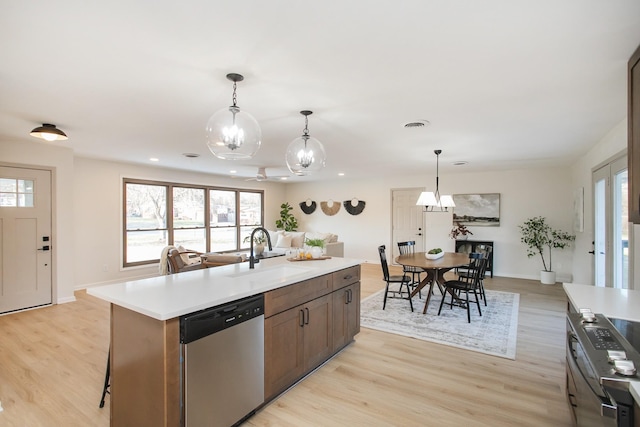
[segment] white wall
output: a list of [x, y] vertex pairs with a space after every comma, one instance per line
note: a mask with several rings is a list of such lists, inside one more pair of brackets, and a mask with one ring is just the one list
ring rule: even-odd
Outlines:
[[52, 280], [53, 292], [52, 299], [55, 304], [74, 300], [74, 252], [73, 248], [74, 232], [73, 206], [74, 202], [73, 185], [74, 180], [73, 171], [74, 157], [71, 149], [49, 143], [39, 142], [34, 141], [0, 141], [0, 160], [3, 164], [24, 167], [34, 166], [52, 168], [52, 223], [52, 238], [53, 276]]
[[75, 218], [74, 226], [76, 230], [74, 244], [75, 287], [80, 288], [99, 283], [115, 282], [154, 275], [158, 272], [157, 265], [122, 269], [122, 178], [135, 178], [193, 184], [213, 185], [227, 187], [258, 189], [265, 189], [265, 224], [272, 225], [279, 216], [279, 205], [284, 202], [284, 186], [278, 183], [258, 182], [163, 168], [137, 165], [76, 157], [75, 162], [74, 194], [76, 202], [73, 214]]
[[[526, 248], [520, 241], [518, 225], [533, 216], [545, 216], [553, 227], [571, 232], [573, 213], [571, 175], [570, 167], [561, 168], [472, 173], [465, 173], [462, 167], [458, 173], [440, 172], [440, 191], [446, 194], [487, 193], [501, 193], [501, 223], [499, 227], [470, 227], [475, 239], [495, 241], [495, 275], [537, 279], [542, 266], [539, 259], [526, 257]], [[300, 222], [299, 230], [305, 230], [336, 233], [345, 244], [345, 256], [379, 263], [377, 248], [381, 244], [391, 245], [391, 190], [425, 185], [430, 191], [435, 182], [435, 176], [380, 177], [376, 179], [335, 181], [330, 183], [291, 184], [287, 186], [286, 198], [295, 208], [293, 212]], [[355, 197], [368, 203], [360, 216], [351, 216], [343, 208], [334, 216], [327, 216], [319, 209], [311, 215], [306, 215], [299, 209], [299, 203], [309, 198], [319, 203], [330, 199], [341, 202]], [[572, 269], [572, 249], [554, 253], [554, 268], [558, 273], [559, 280], [570, 280]]]
[[606, 135], [589, 151], [575, 162], [572, 168], [572, 179], [574, 188], [584, 187], [584, 232], [576, 234], [573, 273], [575, 283], [594, 284], [593, 266], [594, 258], [589, 252], [593, 249], [594, 232], [592, 171], [605, 161], [625, 151], [627, 147], [627, 121], [625, 118]]

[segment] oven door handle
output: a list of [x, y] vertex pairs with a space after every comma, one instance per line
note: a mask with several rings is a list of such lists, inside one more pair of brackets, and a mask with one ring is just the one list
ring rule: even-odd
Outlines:
[[613, 400], [600, 396], [594, 389], [592, 385], [583, 372], [577, 362], [577, 355], [573, 344], [579, 344], [577, 337], [573, 332], [567, 332], [567, 344], [571, 354], [571, 358], [569, 360], [571, 371], [578, 373], [580, 376], [582, 381], [587, 384], [591, 392], [600, 402], [600, 414], [604, 417], [617, 419], [617, 404]]

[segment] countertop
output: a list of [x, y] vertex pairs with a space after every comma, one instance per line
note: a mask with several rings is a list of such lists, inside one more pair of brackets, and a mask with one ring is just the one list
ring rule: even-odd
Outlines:
[[87, 289], [87, 293], [112, 303], [159, 320], [166, 320], [278, 288], [361, 264], [362, 260], [336, 257], [329, 259], [291, 262], [284, 257], [278, 257], [259, 261], [251, 271], [248, 262], [239, 263], [175, 274], [113, 284], [91, 287]]
[[589, 308], [595, 313], [601, 313], [608, 317], [618, 318], [633, 321], [640, 322], [640, 291], [597, 287], [591, 285], [587, 285], [568, 283], [564, 283], [563, 287], [571, 303], [576, 309]]

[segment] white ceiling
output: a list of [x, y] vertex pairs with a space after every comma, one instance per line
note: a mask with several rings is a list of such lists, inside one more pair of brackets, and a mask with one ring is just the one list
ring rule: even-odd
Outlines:
[[[434, 149], [441, 149], [440, 170], [452, 170], [454, 161], [469, 161], [455, 170], [499, 169], [571, 164], [626, 116], [626, 62], [640, 42], [640, 0], [412, 0], [234, 1], [202, 0], [28, 1], [0, 0], [0, 139], [17, 142], [34, 139], [27, 133], [42, 123], [54, 123], [68, 134], [70, 140], [54, 144], [71, 147], [78, 155], [150, 164], [149, 157], [158, 157], [160, 166], [224, 174], [235, 168], [240, 176], [254, 176], [259, 166], [267, 167], [267, 175], [283, 175], [287, 172], [284, 155], [288, 143], [301, 134], [305, 122], [299, 110], [315, 111], [309, 119], [310, 134], [324, 143], [328, 156], [326, 168], [318, 176], [290, 178], [289, 182], [335, 178], [339, 171], [354, 179], [377, 175], [432, 173], [435, 163]], [[206, 148], [204, 128], [210, 115], [231, 104], [232, 84], [225, 77], [230, 71], [246, 76], [238, 86], [238, 106], [255, 116], [263, 130], [263, 144], [255, 159], [235, 162], [216, 159]], [[430, 127], [406, 130], [404, 123], [428, 119]], [[202, 155], [195, 160], [181, 156], [186, 152]]]

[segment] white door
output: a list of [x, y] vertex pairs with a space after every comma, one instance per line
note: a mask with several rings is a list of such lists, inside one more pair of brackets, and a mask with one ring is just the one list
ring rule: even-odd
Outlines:
[[0, 167], [0, 313], [8, 312], [52, 303], [51, 234], [51, 171], [10, 167]]
[[387, 258], [391, 263], [400, 254], [397, 246], [397, 242], [408, 241], [415, 241], [415, 252], [424, 252], [424, 223], [423, 219], [422, 206], [416, 206], [416, 202], [423, 189], [417, 188], [404, 189], [392, 190], [392, 248], [387, 248]]
[[626, 155], [609, 163], [593, 172], [594, 210], [594, 253], [595, 257], [594, 268], [595, 286], [612, 287], [626, 290], [629, 286], [629, 244], [628, 202], [627, 204], [628, 194], [627, 186], [628, 182], [627, 161]]

